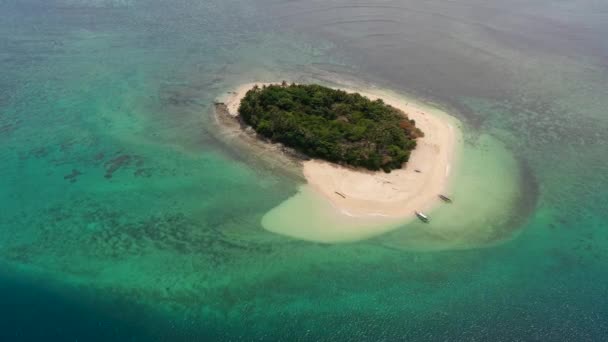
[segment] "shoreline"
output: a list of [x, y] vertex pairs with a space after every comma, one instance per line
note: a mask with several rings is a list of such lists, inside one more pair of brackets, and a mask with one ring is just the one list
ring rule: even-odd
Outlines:
[[[385, 91], [373, 89], [354, 89], [343, 87], [331, 87], [351, 93], [356, 92], [373, 100], [382, 99], [385, 103], [401, 110], [424, 132], [425, 136], [417, 139], [417, 146], [412, 152], [409, 160], [402, 169], [394, 170], [390, 173], [378, 172], [351, 168], [316, 159], [302, 160], [302, 172], [309, 186], [319, 195], [330, 202], [335, 210], [346, 217], [355, 218], [397, 219], [401, 220], [415, 218], [415, 211], [429, 212], [440, 203], [439, 194], [449, 194], [454, 167], [457, 161], [457, 149], [462, 139], [457, 120], [440, 110], [426, 105], [411, 102], [397, 94], [390, 94]], [[238, 118], [238, 108], [243, 97], [256, 84], [260, 86], [279, 83], [266, 83], [258, 82], [242, 84], [225, 96], [222, 102], [226, 107], [228, 114], [234, 118]], [[277, 144], [266, 143], [269, 147]]]

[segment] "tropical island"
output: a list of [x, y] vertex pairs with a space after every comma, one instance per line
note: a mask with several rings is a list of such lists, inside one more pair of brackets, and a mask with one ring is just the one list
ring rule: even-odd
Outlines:
[[307, 181], [296, 194], [266, 214], [262, 220], [262, 226], [269, 231], [302, 239], [324, 242], [351, 241], [380, 234], [416, 217], [415, 211], [429, 212], [440, 203], [439, 194], [449, 193], [455, 158], [462, 142], [458, 121], [436, 107], [426, 105], [388, 90], [373, 88], [331, 88], [318, 85], [300, 85], [283, 83], [245, 83], [217, 98], [215, 104], [217, 121], [222, 136], [233, 141], [257, 161], [265, 160], [272, 164], [272, 168], [285, 166], [285, 171], [297, 171]]
[[382, 169], [386, 172], [400, 168], [409, 159], [411, 151], [416, 147], [416, 139], [423, 136], [422, 132], [404, 112], [385, 103], [380, 99], [372, 100], [357, 93], [351, 93], [314, 84], [309, 85], [293, 84], [283, 84], [256, 86], [249, 90], [241, 101], [238, 111], [242, 120], [259, 134], [273, 142], [279, 142], [308, 156], [347, 166], [375, 171]]

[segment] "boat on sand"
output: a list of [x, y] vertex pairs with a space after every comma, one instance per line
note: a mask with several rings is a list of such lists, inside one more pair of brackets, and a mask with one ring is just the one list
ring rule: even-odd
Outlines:
[[447, 203], [451, 203], [453, 202], [452, 199], [447, 196], [443, 195], [444, 194], [440, 194], [438, 195], [440, 199]]
[[416, 216], [422, 221], [422, 222], [427, 223], [431, 220], [430, 219], [428, 216], [421, 212], [417, 211], [415, 211]]

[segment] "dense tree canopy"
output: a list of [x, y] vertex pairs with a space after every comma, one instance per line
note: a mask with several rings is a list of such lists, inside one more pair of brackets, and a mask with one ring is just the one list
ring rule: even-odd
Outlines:
[[240, 103], [239, 113], [246, 124], [251, 125], [256, 132], [274, 142], [279, 142], [313, 158], [318, 158], [345, 165], [389, 172], [402, 166], [409, 158], [410, 153], [416, 146], [416, 138], [422, 136], [422, 132], [415, 126], [415, 122], [407, 118], [403, 112], [386, 104], [381, 100], [373, 101], [356, 93], [352, 94], [318, 85], [290, 85], [285, 84], [252, 88]]

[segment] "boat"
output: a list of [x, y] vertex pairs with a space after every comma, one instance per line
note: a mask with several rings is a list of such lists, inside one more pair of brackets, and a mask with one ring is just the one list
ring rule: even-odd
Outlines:
[[428, 216], [421, 212], [415, 211], [416, 216], [423, 222], [427, 223], [431, 220], [430, 219]]
[[439, 198], [443, 200], [443, 201], [447, 203], [451, 203], [453, 202], [452, 199], [442, 194], [438, 194]]

